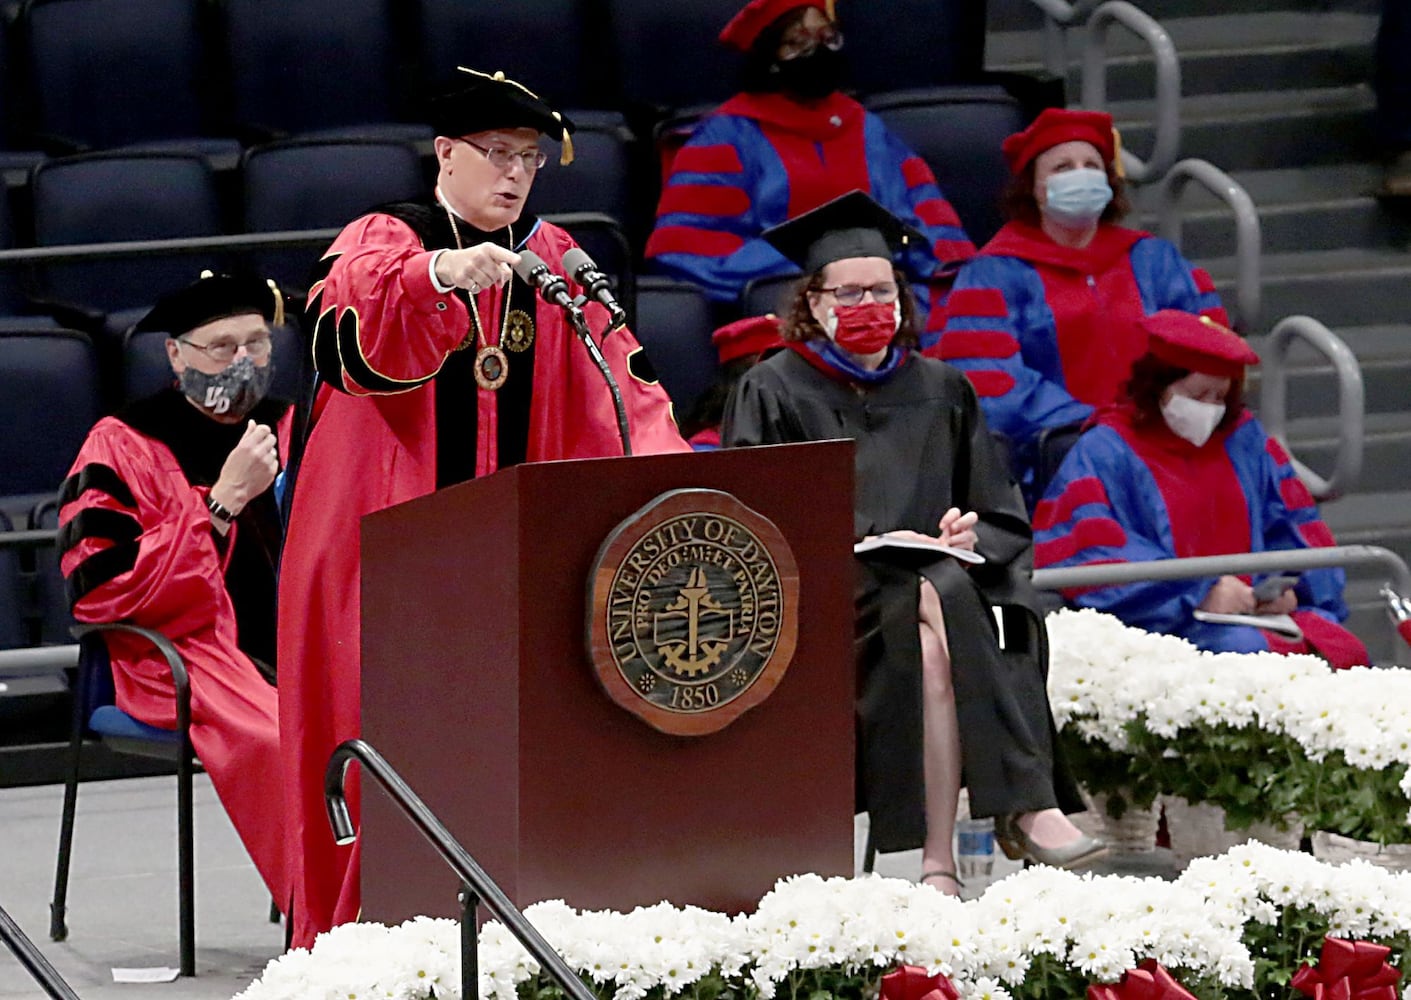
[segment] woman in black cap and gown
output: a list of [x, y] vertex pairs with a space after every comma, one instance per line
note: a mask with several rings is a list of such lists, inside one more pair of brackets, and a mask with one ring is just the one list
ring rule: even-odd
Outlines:
[[[951, 843], [960, 786], [968, 786], [972, 816], [995, 816], [997, 836], [1009, 856], [1067, 867], [1085, 865], [1106, 851], [1101, 843], [1083, 835], [1063, 813], [1083, 809], [1076, 788], [1059, 759], [1046, 693], [1047, 639], [1029, 581], [1033, 544], [1021, 497], [990, 438], [973, 390], [960, 371], [916, 353], [917, 309], [892, 258], [914, 234], [864, 194], [856, 191], [764, 234], [806, 273], [784, 315], [785, 349], [746, 374], [727, 409], [722, 435], [728, 447], [849, 438], [856, 442], [855, 541], [883, 536], [924, 547], [882, 546], [857, 556], [855, 648], [859, 667], [859, 801], [870, 817], [873, 844], [880, 852], [923, 848], [923, 880], [950, 894], [959, 890]], [[975, 564], [932, 547], [941, 544], [984, 558]], [[1002, 610], [1006, 645], [1000, 648], [992, 606]]]

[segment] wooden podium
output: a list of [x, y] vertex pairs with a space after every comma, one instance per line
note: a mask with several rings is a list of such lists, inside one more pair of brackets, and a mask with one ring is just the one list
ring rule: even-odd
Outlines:
[[[554, 897], [580, 908], [626, 910], [664, 900], [729, 912], [748, 910], [781, 876], [805, 872], [850, 876], [853, 868], [855, 674], [852, 653], [853, 447], [848, 441], [740, 450], [521, 465], [370, 515], [362, 522], [362, 731], [518, 906]], [[774, 523], [791, 547], [800, 574], [798, 642], [791, 664], [770, 697], [718, 732], [696, 737], [665, 735], [609, 700], [591, 666], [584, 630], [590, 579], [597, 550], [620, 523], [665, 492], [684, 488], [721, 489]], [[380, 791], [366, 783], [361, 811], [363, 917], [393, 923], [417, 914], [456, 916], [457, 879]]]

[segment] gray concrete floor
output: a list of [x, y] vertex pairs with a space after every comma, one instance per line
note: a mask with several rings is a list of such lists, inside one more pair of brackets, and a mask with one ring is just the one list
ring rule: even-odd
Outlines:
[[[80, 788], [68, 902], [69, 939], [61, 944], [48, 941], [48, 923], [62, 801], [61, 785], [0, 790], [0, 904], [35, 942], [82, 999], [228, 1000], [257, 977], [267, 961], [281, 953], [283, 927], [268, 923], [269, 897], [204, 774], [195, 776], [197, 978], [152, 985], [113, 983], [112, 968], [178, 965], [175, 806], [176, 779], [170, 777], [84, 783]], [[12, 955], [0, 946], [0, 998], [40, 998], [46, 996]]]

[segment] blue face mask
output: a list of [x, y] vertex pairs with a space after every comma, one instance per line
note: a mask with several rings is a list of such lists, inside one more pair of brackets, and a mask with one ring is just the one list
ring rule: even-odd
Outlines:
[[1097, 221], [1114, 196], [1105, 171], [1094, 168], [1080, 168], [1050, 175], [1046, 181], [1046, 202], [1044, 213], [1060, 224], [1074, 227], [1091, 225]]

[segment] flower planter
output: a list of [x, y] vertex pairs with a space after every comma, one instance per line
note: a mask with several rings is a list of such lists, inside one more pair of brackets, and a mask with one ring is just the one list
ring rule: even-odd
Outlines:
[[1284, 831], [1272, 824], [1258, 821], [1242, 831], [1226, 829], [1224, 810], [1220, 807], [1204, 803], [1193, 804], [1179, 796], [1164, 796], [1163, 800], [1173, 855], [1182, 868], [1195, 858], [1219, 855], [1240, 844], [1252, 840], [1285, 850], [1298, 851], [1302, 834], [1301, 825], [1294, 819]]
[[1363, 841], [1324, 831], [1315, 831], [1311, 837], [1314, 856], [1321, 861], [1337, 864], [1356, 859], [1363, 860], [1390, 871], [1402, 871], [1411, 870], [1411, 844], [1396, 844], [1382, 845], [1372, 842]]
[[1083, 832], [1104, 841], [1112, 853], [1130, 854], [1154, 851], [1159, 817], [1156, 805], [1143, 809], [1130, 805], [1119, 820], [1107, 814], [1107, 797], [1104, 793], [1090, 794], [1084, 790], [1083, 795], [1089, 811], [1069, 817]]

